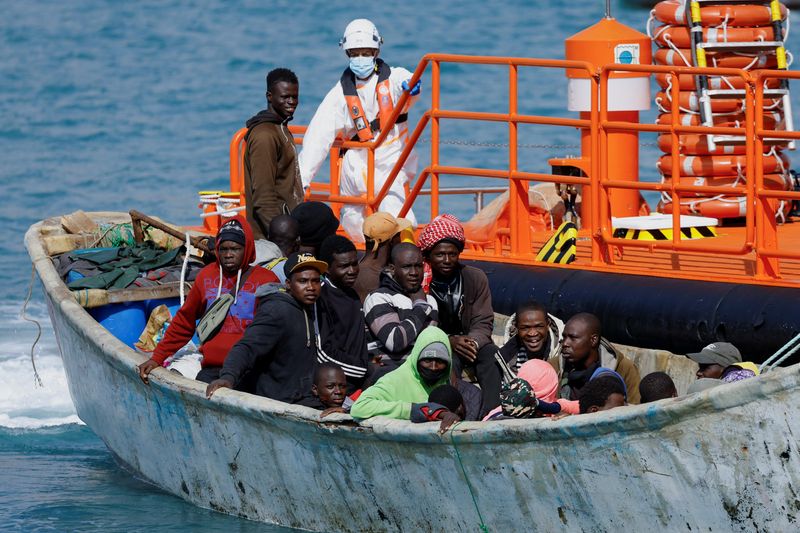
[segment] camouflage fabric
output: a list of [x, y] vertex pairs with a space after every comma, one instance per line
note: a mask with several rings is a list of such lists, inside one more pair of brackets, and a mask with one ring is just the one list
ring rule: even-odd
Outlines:
[[534, 392], [527, 381], [520, 378], [515, 378], [510, 381], [502, 383], [500, 398], [502, 411], [505, 416], [515, 418], [533, 418], [539, 416], [536, 412], [538, 401]]

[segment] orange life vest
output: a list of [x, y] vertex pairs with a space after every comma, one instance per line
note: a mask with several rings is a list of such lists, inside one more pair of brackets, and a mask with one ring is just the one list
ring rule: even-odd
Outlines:
[[[367, 142], [373, 139], [374, 133], [385, 128], [394, 109], [391, 93], [391, 89], [389, 77], [392, 69], [382, 59], [376, 59], [378, 79], [376, 87], [376, 93], [379, 109], [378, 117], [370, 122], [367, 118], [357, 92], [355, 76], [349, 68], [345, 69], [340, 80], [349, 113], [356, 127], [357, 133], [352, 140], [358, 140], [362, 142]], [[400, 124], [407, 120], [407, 113], [398, 116], [396, 123]]]

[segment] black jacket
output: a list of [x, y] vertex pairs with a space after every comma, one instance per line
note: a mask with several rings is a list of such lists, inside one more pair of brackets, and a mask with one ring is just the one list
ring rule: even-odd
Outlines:
[[316, 366], [316, 345], [314, 333], [313, 313], [305, 308], [277, 284], [267, 284], [260, 287], [255, 294], [260, 300], [252, 323], [247, 328], [241, 340], [235, 344], [226, 357], [220, 376], [238, 386], [249, 372], [255, 372], [255, 394], [285, 402], [307, 404], [312, 400], [311, 387]]
[[353, 289], [335, 287], [327, 278], [322, 287], [320, 296], [316, 303], [316, 318], [321, 339], [318, 354], [318, 362], [334, 362], [342, 367], [348, 382], [348, 394], [360, 388], [364, 381], [368, 366], [367, 337], [365, 322], [360, 298]]

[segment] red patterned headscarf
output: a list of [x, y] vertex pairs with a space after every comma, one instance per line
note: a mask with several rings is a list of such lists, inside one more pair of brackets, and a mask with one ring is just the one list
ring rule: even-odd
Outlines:
[[443, 214], [434, 218], [421, 232], [418, 239], [418, 246], [424, 252], [430, 251], [436, 244], [444, 240], [451, 242], [458, 247], [462, 252], [465, 244], [465, 235], [464, 230], [459, 220], [454, 216], [450, 214]]

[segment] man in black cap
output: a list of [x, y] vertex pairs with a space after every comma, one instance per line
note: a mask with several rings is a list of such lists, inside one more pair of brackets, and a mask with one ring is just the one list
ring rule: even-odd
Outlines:
[[705, 378], [720, 379], [726, 367], [742, 362], [742, 356], [738, 349], [730, 343], [724, 342], [715, 342], [704, 347], [700, 352], [687, 354], [687, 357], [698, 363], [699, 369], [696, 375], [698, 379]]
[[255, 295], [260, 298], [255, 317], [242, 338], [229, 352], [219, 378], [208, 385], [206, 393], [209, 399], [217, 389], [238, 387], [249, 373], [257, 369], [259, 373], [256, 379], [255, 393], [280, 401], [296, 404], [311, 404], [314, 400], [311, 390], [316, 363], [317, 348], [313, 320], [313, 307], [320, 293], [322, 276], [329, 265], [310, 254], [294, 253], [288, 258], [284, 268], [287, 279], [285, 286], [273, 284], [262, 287]]
[[339, 226], [339, 221], [329, 206], [323, 202], [309, 201], [300, 204], [292, 210], [291, 215], [298, 222], [300, 243], [299, 252], [310, 253], [317, 257], [322, 242], [325, 238], [336, 233]]

